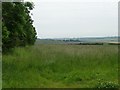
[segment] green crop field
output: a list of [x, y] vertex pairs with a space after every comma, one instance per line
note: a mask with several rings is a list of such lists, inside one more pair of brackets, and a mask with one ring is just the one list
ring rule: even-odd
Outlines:
[[44, 45], [40, 44], [42, 45], [29, 46], [24, 48], [16, 48], [13, 53], [7, 54], [3, 54], [3, 62], [2, 60], [3, 68], [3, 80], [2, 85], [3, 83], [3, 88], [95, 88], [114, 87], [118, 87], [118, 46], [116, 45]]

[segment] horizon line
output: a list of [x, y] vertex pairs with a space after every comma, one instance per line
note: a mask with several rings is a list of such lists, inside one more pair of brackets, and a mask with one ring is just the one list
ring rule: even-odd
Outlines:
[[50, 38], [49, 36], [49, 38], [45, 38], [37, 37], [37, 39], [60, 39], [73, 38], [108, 38], [115, 37], [119, 38], [120, 36], [86, 36], [82, 37], [59, 37], [53, 38], [55, 37]]

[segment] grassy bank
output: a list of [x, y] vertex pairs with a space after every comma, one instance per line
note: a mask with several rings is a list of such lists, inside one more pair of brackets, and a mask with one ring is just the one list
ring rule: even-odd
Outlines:
[[118, 79], [118, 47], [115, 45], [65, 45], [36, 45], [32, 47], [18, 48], [16, 48], [14, 52], [8, 55], [3, 55], [3, 87], [25, 87], [23, 88], [31, 87], [35, 88], [52, 87], [73, 87], [77, 88], [98, 87], [103, 84], [106, 83], [112, 86], [117, 85]]

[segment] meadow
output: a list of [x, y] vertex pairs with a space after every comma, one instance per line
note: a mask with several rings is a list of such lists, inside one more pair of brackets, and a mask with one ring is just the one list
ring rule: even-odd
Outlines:
[[3, 88], [91, 88], [112, 87], [117, 87], [118, 85], [118, 46], [116, 45], [50, 45], [39, 44], [32, 46], [28, 46], [24, 48], [15, 48], [14, 52], [7, 54], [3, 54], [2, 58], [3, 72], [3, 80], [2, 85], [3, 83]]

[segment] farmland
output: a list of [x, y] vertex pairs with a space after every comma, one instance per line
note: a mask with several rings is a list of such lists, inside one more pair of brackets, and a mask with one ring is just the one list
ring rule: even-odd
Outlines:
[[22, 48], [15, 48], [14, 52], [13, 52], [9, 54], [3, 54], [3, 62], [2, 60], [3, 68], [3, 88], [31, 88], [87, 88], [104, 87], [105, 85], [109, 87], [117, 87], [118, 85], [118, 46], [116, 45], [75, 45], [55, 44], [37, 44], [33, 46], [29, 46]]

